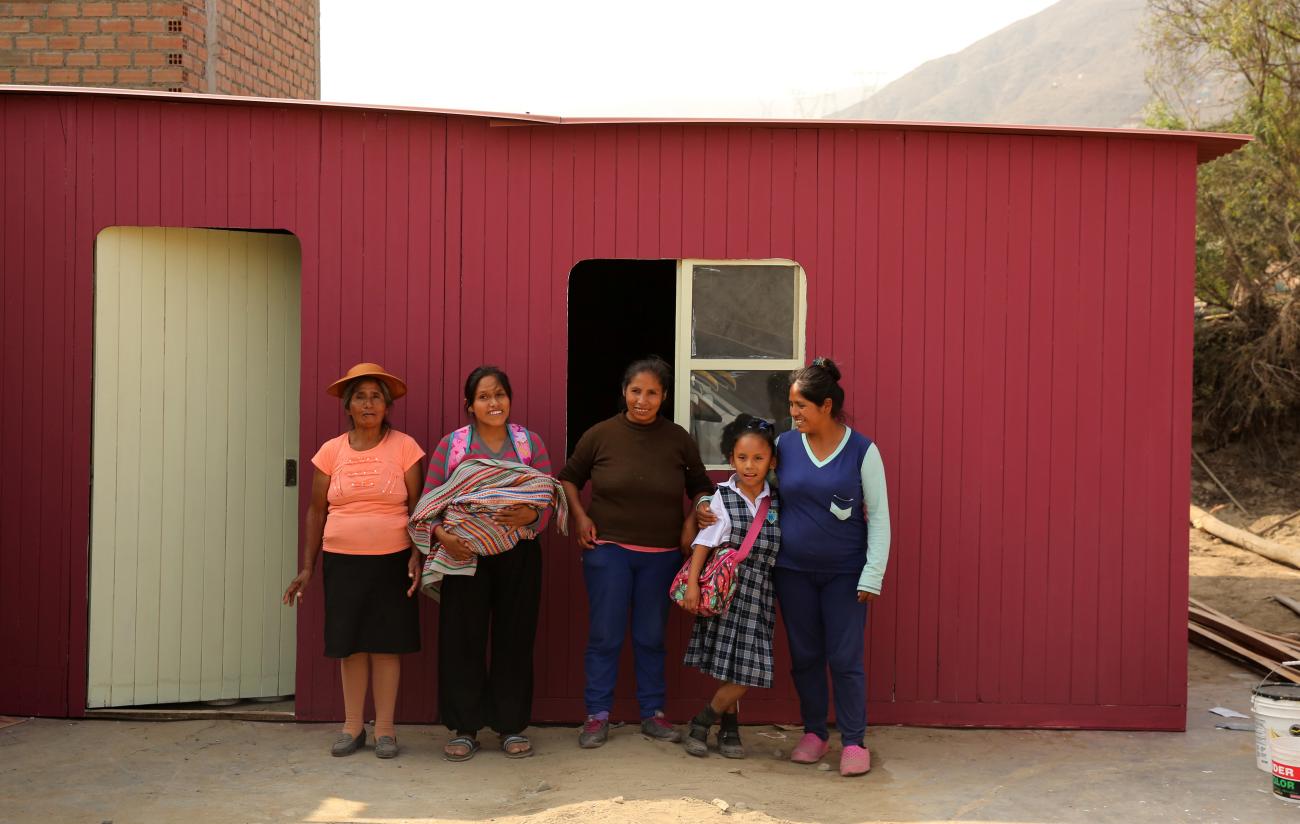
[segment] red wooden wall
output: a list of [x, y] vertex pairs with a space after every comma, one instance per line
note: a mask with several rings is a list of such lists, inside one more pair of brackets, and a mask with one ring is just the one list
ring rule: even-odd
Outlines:
[[[462, 420], [458, 391], [465, 372], [482, 361], [504, 365], [516, 384], [515, 414], [562, 455], [565, 439], [567, 274], [583, 258], [793, 258], [809, 276], [808, 349], [844, 363], [852, 423], [879, 442], [888, 472], [895, 542], [883, 596], [873, 608], [869, 630], [870, 719], [874, 722], [1182, 729], [1186, 694], [1185, 621], [1195, 145], [1190, 139], [1059, 133], [1015, 134], [897, 128], [673, 124], [507, 125], [472, 116], [78, 95], [0, 94], [3, 218], [0, 222], [0, 364], [8, 396], [0, 408], [0, 442], [9, 467], [0, 479], [0, 648], [7, 651], [0, 712], [78, 716], [85, 701], [93, 265], [94, 236], [107, 225], [290, 229], [302, 243], [302, 457], [343, 426], [338, 407], [321, 389], [355, 361], [377, 360], [410, 382], [395, 423], [427, 446]], [[534, 715], [549, 720], [580, 718], [586, 601], [571, 542], [548, 541]], [[300, 620], [298, 716], [312, 720], [341, 715], [336, 665], [320, 655], [320, 597], [308, 598]], [[423, 604], [426, 651], [406, 661], [399, 716], [428, 722], [435, 715], [435, 610]], [[787, 677], [746, 702], [747, 717], [792, 720], [798, 715]], [[704, 678], [670, 665], [670, 715], [686, 717], [710, 689]], [[678, 660], [689, 626], [674, 615], [671, 656]]]

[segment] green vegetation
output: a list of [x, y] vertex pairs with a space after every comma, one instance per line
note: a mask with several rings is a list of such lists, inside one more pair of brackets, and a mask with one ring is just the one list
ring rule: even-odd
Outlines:
[[1154, 59], [1148, 78], [1157, 99], [1148, 111], [1148, 123], [1154, 127], [1250, 133], [1256, 140], [1244, 149], [1201, 167], [1198, 180], [1197, 295], [1206, 308], [1197, 323], [1195, 371], [1196, 405], [1201, 434], [1216, 442], [1242, 438], [1270, 440], [1300, 423], [1300, 211], [1300, 0], [1149, 0], [1150, 18], [1146, 41]]

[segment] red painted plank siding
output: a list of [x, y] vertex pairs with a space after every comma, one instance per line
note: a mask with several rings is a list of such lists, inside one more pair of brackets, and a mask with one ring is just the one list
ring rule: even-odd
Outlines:
[[[869, 633], [870, 710], [873, 721], [1002, 726], [1182, 727], [1185, 698], [1186, 494], [1189, 427], [1195, 145], [1092, 135], [1063, 137], [748, 125], [492, 126], [482, 117], [61, 96], [0, 95], [4, 215], [0, 225], [0, 365], [48, 399], [39, 412], [0, 407], [1, 444], [26, 470], [0, 479], [0, 639], [15, 655], [15, 676], [0, 682], [0, 711], [76, 715], [84, 705], [93, 245], [98, 230], [118, 223], [292, 230], [302, 243], [302, 460], [343, 425], [339, 409], [319, 389], [355, 360], [378, 360], [405, 374], [412, 391], [396, 408], [397, 423], [428, 447], [464, 418], [458, 385], [469, 367], [491, 359], [515, 374], [518, 418], [543, 435], [558, 463], [565, 452], [568, 271], [591, 256], [778, 258], [799, 260], [809, 275], [809, 350], [844, 362], [852, 419], [879, 443], [887, 464], [895, 542], [884, 595], [873, 607]], [[586, 612], [571, 541], [548, 538], [535, 713], [540, 720], [580, 716]], [[309, 720], [338, 716], [337, 668], [321, 656], [319, 584], [299, 615], [298, 713]], [[421, 605], [426, 652], [407, 661], [399, 713], [406, 720], [431, 720], [436, 712], [436, 609]], [[787, 678], [746, 702], [750, 717], [790, 719], [797, 714]], [[670, 713], [683, 716], [706, 695], [707, 680], [673, 667]], [[679, 656], [688, 623], [674, 615], [672, 657]]]

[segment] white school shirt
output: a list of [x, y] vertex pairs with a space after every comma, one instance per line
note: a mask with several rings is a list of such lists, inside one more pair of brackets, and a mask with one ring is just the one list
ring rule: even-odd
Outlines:
[[[731, 520], [721, 496], [714, 494], [710, 501], [710, 511], [718, 518], [715, 522], [701, 531], [692, 542], [692, 546], [698, 545], [713, 548], [717, 547], [728, 542], [731, 532]], [[739, 494], [752, 516], [756, 516], [759, 503], [765, 497], [770, 497], [770, 487], [766, 481], [756, 501], [750, 501], [738, 488], [734, 472], [729, 479], [720, 485], [731, 489]]]

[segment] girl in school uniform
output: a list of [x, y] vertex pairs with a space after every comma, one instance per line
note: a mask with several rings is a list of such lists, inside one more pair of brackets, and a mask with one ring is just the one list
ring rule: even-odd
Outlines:
[[[839, 368], [830, 359], [816, 358], [811, 365], [791, 373], [788, 399], [793, 428], [776, 439], [777, 475], [781, 506], [781, 548], [771, 575], [791, 650], [792, 675], [798, 694], [805, 733], [791, 753], [793, 762], [810, 765], [821, 760], [829, 750], [827, 668], [832, 676], [837, 724], [843, 745], [839, 771], [846, 777], [870, 771], [870, 753], [863, 744], [866, 722], [866, 690], [863, 660], [867, 605], [879, 595], [889, 554], [890, 528], [885, 475], [878, 447], [867, 437], [844, 424], [844, 396]], [[702, 528], [714, 522], [710, 510], [697, 508], [697, 520]]]
[[684, 746], [689, 754], [702, 757], [708, 754], [707, 738], [712, 725], [720, 724], [717, 740], [719, 752], [728, 758], [745, 757], [738, 726], [738, 702], [750, 687], [770, 688], [773, 674], [772, 643], [775, 609], [771, 573], [780, 546], [779, 505], [766, 480], [775, 462], [775, 427], [766, 421], [743, 413], [723, 429], [720, 449], [736, 472], [713, 494], [709, 506], [717, 520], [695, 537], [684, 607], [693, 613], [698, 607], [701, 595], [699, 578], [711, 549], [724, 545], [741, 548], [756, 518], [764, 513], [749, 553], [736, 569], [736, 589], [727, 610], [722, 615], [696, 617], [684, 663], [722, 682], [710, 701], [691, 722]]

